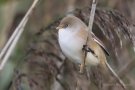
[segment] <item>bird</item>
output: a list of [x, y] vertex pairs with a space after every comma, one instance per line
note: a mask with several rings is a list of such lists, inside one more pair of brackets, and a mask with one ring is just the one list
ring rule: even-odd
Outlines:
[[[70, 60], [75, 63], [80, 64], [81, 64], [83, 57], [83, 52], [86, 42], [89, 31], [88, 27], [85, 23], [75, 16], [65, 16], [60, 22], [59, 26], [55, 28], [58, 30], [58, 41], [61, 49], [65, 56]], [[126, 89], [126, 87], [124, 83], [113, 70], [109, 64], [108, 63], [106, 59], [106, 53], [109, 57], [109, 53], [106, 48], [104, 44], [97, 38], [93, 32], [90, 32], [91, 36], [89, 40], [90, 43], [88, 45], [88, 50], [85, 50], [88, 52], [87, 55], [85, 63], [86, 66], [91, 67], [95, 66], [95, 67], [99, 66], [100, 67], [107, 72], [111, 73], [111, 75], [115, 76], [119, 83], [122, 87], [122, 88]]]

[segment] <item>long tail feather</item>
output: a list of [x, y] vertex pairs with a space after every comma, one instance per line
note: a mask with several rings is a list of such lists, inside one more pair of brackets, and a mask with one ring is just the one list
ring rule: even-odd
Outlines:
[[119, 83], [123, 89], [127, 90], [125, 84], [124, 83], [119, 77], [113, 70], [107, 62], [106, 61], [106, 65], [111, 73], [112, 73], [113, 76], [117, 78], [116, 79], [120, 82]]

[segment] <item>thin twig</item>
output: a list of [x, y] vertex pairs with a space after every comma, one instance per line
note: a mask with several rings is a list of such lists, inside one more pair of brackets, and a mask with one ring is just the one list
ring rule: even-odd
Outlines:
[[[89, 48], [87, 47], [90, 42], [91, 35], [93, 23], [95, 14], [96, 6], [98, 2], [98, 0], [93, 0], [92, 6], [90, 14], [89, 24], [88, 29], [89, 27], [89, 32], [87, 38], [86, 44], [86, 48]], [[84, 66], [85, 68], [85, 61], [87, 56], [87, 52], [84, 52], [84, 56], [80, 67], [80, 73], [84, 73], [85, 69]]]
[[80, 81], [78, 77], [76, 88], [76, 90], [80, 90], [81, 88]]
[[59, 68], [59, 72], [58, 70], [57, 73], [55, 75], [56, 80], [58, 81], [60, 85], [65, 89], [63, 90], [70, 90], [70, 89], [67, 83], [58, 78], [58, 73], [59, 75], [62, 68], [63, 68], [66, 62], [67, 58], [65, 58], [62, 62]]
[[[28, 20], [31, 13], [39, 0], [34, 0], [33, 4], [32, 5], [29, 9], [28, 11], [18, 26], [15, 30], [11, 37], [4, 48], [3, 49], [1, 53], [0, 54], [0, 60], [1, 58], [1, 57], [3, 57], [3, 58], [2, 62], [0, 66], [0, 72], [2, 70], [4, 66], [12, 52], [18, 40], [21, 35]], [[4, 55], [4, 58], [3, 55], [6, 53], [5, 57]], [[7, 50], [8, 46], [9, 48], [8, 50]], [[11, 44], [10, 48], [9, 46]], [[7, 51], [7, 53], [6, 52]]]

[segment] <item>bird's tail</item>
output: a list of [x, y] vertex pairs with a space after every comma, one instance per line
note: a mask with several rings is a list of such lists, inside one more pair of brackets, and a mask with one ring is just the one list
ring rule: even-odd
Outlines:
[[120, 85], [123, 89], [127, 90], [125, 84], [124, 83], [119, 77], [113, 70], [107, 62], [105, 62], [106, 65], [111, 73], [118, 81]]

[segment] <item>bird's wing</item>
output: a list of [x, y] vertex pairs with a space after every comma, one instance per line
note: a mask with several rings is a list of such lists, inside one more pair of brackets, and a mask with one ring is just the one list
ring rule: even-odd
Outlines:
[[92, 37], [95, 42], [99, 45], [108, 56], [110, 55], [105, 46], [94, 34], [95, 33], [92, 33]]

